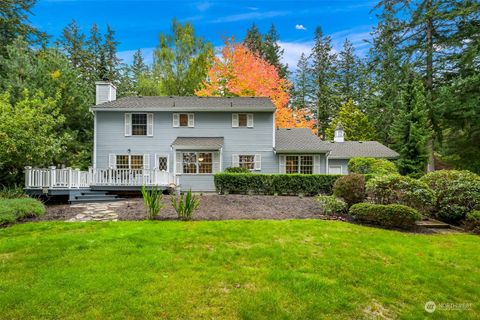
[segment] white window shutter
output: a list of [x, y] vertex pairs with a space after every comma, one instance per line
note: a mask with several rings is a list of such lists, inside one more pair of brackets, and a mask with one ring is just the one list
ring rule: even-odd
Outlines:
[[148, 113], [147, 116], [147, 136], [153, 136], [154, 117], [154, 114], [152, 113]]
[[125, 136], [131, 136], [132, 134], [132, 114], [130, 113], [125, 113]]
[[286, 173], [286, 159], [284, 155], [280, 155], [279, 158], [279, 173], [284, 174]]
[[239, 167], [239, 155], [237, 154], [233, 154], [232, 157], [232, 167]]
[[320, 161], [321, 163], [320, 155], [314, 155], [313, 158], [313, 173], [316, 174], [320, 174]]
[[221, 172], [220, 171], [220, 153], [218, 152], [213, 152], [212, 156], [213, 158], [213, 173]]
[[249, 113], [248, 115], [247, 113], [247, 127], [252, 128], [254, 127], [254, 118], [253, 114]]
[[176, 152], [176, 173], [179, 174], [183, 173], [182, 153], [180, 152]]
[[154, 154], [154, 168], [152, 169], [157, 169], [159, 168], [159, 164], [158, 160], [159, 156], [158, 154]]
[[259, 154], [255, 154], [254, 159], [255, 163], [254, 164], [254, 170], [261, 170], [261, 155]]
[[143, 157], [143, 169], [147, 170], [150, 169], [150, 155], [148, 154], [144, 154]]
[[116, 169], [116, 155], [114, 154], [109, 154], [109, 168], [112, 169]]
[[194, 127], [194, 115], [193, 113], [189, 113], [188, 116], [188, 127]]
[[239, 118], [238, 113], [232, 113], [232, 127], [239, 127]]
[[173, 127], [179, 127], [180, 123], [179, 118], [179, 114], [177, 113], [173, 113]]

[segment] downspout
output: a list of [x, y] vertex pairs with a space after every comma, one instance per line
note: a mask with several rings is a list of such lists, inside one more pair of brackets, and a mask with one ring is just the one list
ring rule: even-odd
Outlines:
[[329, 169], [328, 162], [329, 158], [328, 158], [330, 154], [331, 151], [328, 151], [326, 154], [326, 174], [329, 174]]

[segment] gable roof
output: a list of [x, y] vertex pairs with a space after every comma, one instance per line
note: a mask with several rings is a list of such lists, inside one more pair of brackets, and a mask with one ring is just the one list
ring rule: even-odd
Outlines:
[[223, 147], [224, 143], [224, 137], [177, 137], [171, 146], [175, 149], [186, 149], [213, 150], [217, 150]]
[[275, 144], [275, 148], [276, 152], [281, 153], [324, 153], [330, 150], [327, 145], [323, 144], [322, 141], [307, 128], [294, 128], [288, 129], [282, 128], [276, 130]]
[[227, 111], [240, 112], [274, 112], [276, 108], [268, 97], [221, 97], [173, 96], [130, 96], [120, 98], [116, 100], [103, 103], [91, 107], [92, 111], [175, 111], [183, 112], [192, 111], [223, 112]]
[[290, 129], [276, 129], [276, 136], [275, 149], [277, 153], [324, 153], [329, 152], [328, 159], [349, 159], [355, 157], [363, 157], [384, 158], [391, 159], [396, 158], [400, 155], [393, 150], [376, 141], [347, 141], [343, 142], [323, 141], [306, 128], [292, 128]]
[[362, 157], [385, 158], [389, 159], [396, 158], [400, 155], [393, 150], [376, 141], [349, 141], [341, 142], [323, 141], [322, 144], [326, 146], [331, 150], [329, 156], [330, 159], [349, 159], [355, 157]]

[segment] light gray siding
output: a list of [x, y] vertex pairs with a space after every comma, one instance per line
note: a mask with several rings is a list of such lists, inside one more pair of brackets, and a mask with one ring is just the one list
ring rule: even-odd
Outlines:
[[[224, 143], [222, 155], [222, 170], [232, 165], [232, 154], [261, 154], [261, 173], [273, 173], [278, 172], [278, 161], [273, 151], [273, 128], [274, 114], [269, 112], [254, 113], [254, 128], [232, 128], [232, 112], [195, 112], [195, 124], [194, 128], [182, 127], [173, 127], [173, 112], [154, 112], [153, 136], [125, 136], [125, 117], [123, 112], [96, 111], [96, 158], [94, 162], [97, 168], [109, 168], [109, 154], [113, 154], [150, 155], [150, 165], [152, 169], [155, 163], [154, 154], [168, 154], [170, 172], [174, 167], [174, 153], [171, 148], [172, 142], [178, 137], [224, 137]], [[212, 175], [183, 175], [179, 178], [183, 189], [195, 186], [196, 191], [208, 191], [214, 189]]]

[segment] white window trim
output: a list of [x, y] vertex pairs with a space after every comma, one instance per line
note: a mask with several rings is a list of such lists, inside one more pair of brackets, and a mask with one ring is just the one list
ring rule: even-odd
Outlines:
[[[125, 113], [124, 118], [125, 122], [124, 127], [124, 132], [125, 136], [132, 137], [153, 137], [154, 129], [154, 114], [152, 113], [140, 112], [134, 112], [132, 113]], [[133, 135], [133, 122], [132, 124], [133, 119], [132, 115], [134, 115], [135, 114], [145, 114], [147, 122], [146, 123], [146, 134], [144, 135]]]
[[169, 154], [161, 153], [156, 153], [155, 156], [155, 169], [158, 169], [159, 171], [159, 163], [158, 158], [161, 157], [166, 157], [167, 159], [167, 168], [166, 172], [170, 172], [170, 156]]
[[286, 160], [287, 162], [287, 157], [294, 156], [292, 157], [297, 157], [297, 174], [304, 174], [302, 173], [301, 172], [301, 162], [300, 157], [305, 156], [311, 156], [312, 158], [312, 174], [316, 174], [316, 167], [315, 169], [316, 161], [316, 155], [312, 154], [285, 154], [287, 155], [283, 155], [284, 159], [283, 170], [285, 170], [281, 173], [290, 174], [296, 174], [294, 173], [287, 173], [286, 171], [287, 167]]
[[[175, 156], [175, 174], [180, 175], [213, 175], [216, 173], [221, 172], [221, 155], [220, 151], [214, 150], [197, 150], [193, 151], [187, 150], [180, 151], [176, 151]], [[199, 153], [212, 153], [212, 173], [198, 173], [199, 169], [198, 156]], [[195, 153], [197, 161], [196, 161], [197, 173], [187, 173], [183, 172], [183, 153]], [[215, 159], [218, 155], [218, 161], [215, 161]], [[180, 159], [177, 158], [180, 154]], [[215, 170], [217, 166], [218, 170]]]
[[[128, 167], [130, 168], [123, 168], [118, 170], [148, 170], [150, 167], [150, 154], [109, 154], [109, 168], [112, 169], [117, 169], [117, 156], [128, 156]], [[142, 169], [133, 169], [131, 168], [132, 164], [132, 156], [142, 156]]]
[[[182, 112], [178, 113], [173, 113], [172, 120], [172, 127], [179, 128], [194, 128], [195, 126], [195, 114], [193, 113], [189, 113]], [[187, 115], [187, 126], [181, 126], [180, 123], [180, 115], [183, 115], [181, 114]]]
[[[254, 128], [254, 114], [252, 113], [232, 113], [232, 127], [235, 128]], [[247, 118], [247, 122], [246, 126], [240, 126], [239, 123], [239, 115], [241, 114], [245, 114]]]

